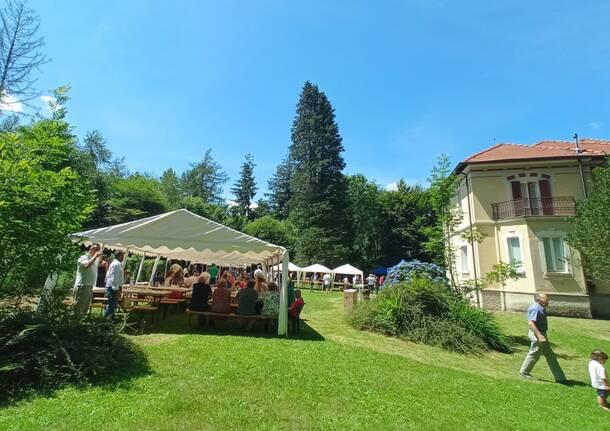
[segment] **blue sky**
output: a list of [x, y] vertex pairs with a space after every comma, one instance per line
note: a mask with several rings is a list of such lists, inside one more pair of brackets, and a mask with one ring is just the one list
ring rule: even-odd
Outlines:
[[73, 86], [68, 116], [80, 137], [88, 130], [101, 129], [115, 155], [126, 157], [129, 168], [158, 174], [170, 166], [180, 173], [209, 147], [232, 179], [225, 189], [226, 196], [246, 153], [251, 152], [257, 164], [256, 173], [261, 190], [287, 151], [296, 102], [306, 79], [320, 86], [334, 106], [345, 146], [346, 173], [362, 173], [384, 186], [404, 177], [409, 182], [425, 181], [439, 153], [447, 153], [454, 163], [497, 142], [533, 143], [542, 139], [569, 139], [575, 131], [582, 137], [610, 138], [610, 2], [516, 1], [299, 1], [66, 1], [30, 0], [29, 5], [38, 11], [51, 63], [44, 66], [38, 84], [42, 90], [69, 83]]

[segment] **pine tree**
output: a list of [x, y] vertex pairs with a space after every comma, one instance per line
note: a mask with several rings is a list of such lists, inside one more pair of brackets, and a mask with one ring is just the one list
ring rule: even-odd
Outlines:
[[276, 171], [273, 176], [269, 179], [268, 184], [269, 193], [266, 193], [272, 213], [273, 213], [274, 217], [280, 220], [284, 220], [288, 218], [290, 212], [289, 203], [292, 197], [291, 182], [293, 168], [290, 157], [286, 157], [277, 167]]
[[299, 232], [296, 245], [297, 259], [301, 262], [321, 262], [327, 265], [335, 265], [343, 262], [348, 257], [347, 207], [348, 209], [346, 181], [342, 171], [345, 165], [342, 155], [343, 147], [333, 109], [325, 94], [312, 84], [306, 81], [301, 94], [292, 130], [292, 144], [290, 148], [290, 158], [294, 168], [291, 183], [292, 193], [290, 218]]
[[253, 172], [255, 165], [252, 154], [248, 153], [245, 157], [245, 160], [241, 167], [239, 177], [231, 191], [235, 197], [235, 201], [237, 205], [238, 213], [250, 221], [253, 213], [251, 208], [252, 200], [256, 194], [257, 188]]
[[184, 194], [191, 197], [200, 197], [206, 203], [222, 203], [222, 197], [223, 185], [229, 179], [218, 163], [213, 158], [211, 154], [211, 149], [207, 149], [201, 162], [194, 164], [190, 164], [191, 168], [182, 174], [181, 181]]
[[172, 209], [177, 209], [180, 203], [182, 197], [180, 187], [180, 179], [172, 168], [170, 168], [164, 171], [160, 179], [161, 189], [168, 201]]

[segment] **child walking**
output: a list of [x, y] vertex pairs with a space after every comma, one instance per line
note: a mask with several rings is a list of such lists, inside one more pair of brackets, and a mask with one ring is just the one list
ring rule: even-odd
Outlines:
[[588, 367], [590, 375], [592, 387], [597, 390], [598, 402], [601, 408], [607, 411], [610, 411], [607, 404], [607, 399], [610, 388], [608, 384], [608, 377], [604, 365], [608, 358], [608, 354], [600, 350], [594, 350], [591, 354], [591, 360], [589, 363]]

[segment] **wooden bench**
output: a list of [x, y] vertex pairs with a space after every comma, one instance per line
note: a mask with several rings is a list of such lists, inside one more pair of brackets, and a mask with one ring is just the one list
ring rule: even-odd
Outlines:
[[208, 327], [209, 325], [209, 317], [226, 319], [229, 318], [246, 320], [250, 323], [254, 321], [273, 321], [277, 325], [278, 316], [254, 315], [245, 315], [233, 313], [218, 313], [210, 311], [197, 311], [187, 308], [186, 311], [187, 312], [189, 325], [191, 325], [192, 317], [193, 315], [203, 317], [205, 322], [205, 326]]

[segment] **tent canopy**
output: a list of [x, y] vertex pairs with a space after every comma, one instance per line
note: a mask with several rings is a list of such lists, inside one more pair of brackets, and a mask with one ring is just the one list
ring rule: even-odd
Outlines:
[[299, 270], [304, 273], [330, 273], [333, 271], [328, 268], [320, 264], [314, 264], [309, 266], [300, 269], [302, 270]]
[[97, 243], [113, 248], [125, 250], [142, 255], [163, 256], [170, 259], [177, 259], [206, 264], [214, 263], [235, 266], [265, 262], [283, 256], [285, 252], [284, 248], [245, 234], [190, 212], [185, 209], [175, 211], [117, 225], [80, 232], [72, 235], [73, 239], [78, 240], [86, 244]]
[[334, 269], [332, 272], [336, 274], [347, 275], [361, 275], [363, 272], [349, 264], [345, 264]]
[[[288, 265], [288, 270], [291, 272], [295, 272], [300, 271], [303, 269], [290, 261]], [[276, 265], [272, 268], [276, 271], [281, 270], [281, 265], [277, 264], [279, 265]]]
[[387, 275], [387, 268], [383, 267], [379, 267], [372, 270], [370, 271], [374, 274], [379, 276], [386, 275]]

